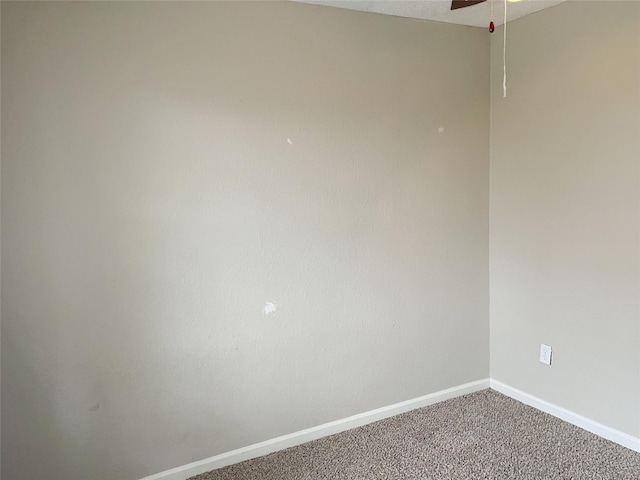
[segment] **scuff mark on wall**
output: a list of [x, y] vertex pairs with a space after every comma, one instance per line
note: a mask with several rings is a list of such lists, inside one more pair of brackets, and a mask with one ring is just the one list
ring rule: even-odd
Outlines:
[[270, 316], [275, 314], [278, 307], [276, 302], [266, 302], [264, 307], [263, 309], [264, 313], [266, 316]]

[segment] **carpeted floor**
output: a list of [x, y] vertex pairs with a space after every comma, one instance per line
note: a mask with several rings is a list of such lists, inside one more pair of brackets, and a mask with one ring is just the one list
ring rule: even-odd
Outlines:
[[282, 451], [196, 476], [192, 480], [362, 480], [385, 479], [528, 480], [558, 479], [587, 480], [640, 480], [640, 454], [620, 446], [509, 398], [492, 390], [483, 391], [446, 401]]

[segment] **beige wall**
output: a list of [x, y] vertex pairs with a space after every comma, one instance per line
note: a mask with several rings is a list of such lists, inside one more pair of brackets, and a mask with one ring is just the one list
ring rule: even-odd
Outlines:
[[[5, 479], [132, 479], [301, 429], [489, 376], [488, 239], [489, 44], [484, 30], [287, 3], [2, 3], [2, 466]], [[277, 302], [276, 314], [264, 314], [265, 302]]]
[[[640, 436], [640, 196], [640, 2], [569, 2], [508, 24], [508, 96], [502, 99], [502, 35], [492, 37], [491, 211], [491, 377], [631, 435]], [[554, 347], [553, 365], [549, 368], [538, 362], [539, 345], [544, 342]]]

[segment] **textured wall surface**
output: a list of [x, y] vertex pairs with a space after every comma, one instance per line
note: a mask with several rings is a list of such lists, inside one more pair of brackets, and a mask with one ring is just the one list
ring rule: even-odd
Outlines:
[[301, 429], [489, 376], [488, 241], [489, 43], [484, 30], [290, 3], [2, 2], [2, 465], [4, 479], [132, 479]]
[[[631, 435], [640, 436], [640, 43], [640, 2], [568, 2], [517, 21], [508, 26], [508, 98], [502, 98], [502, 35], [492, 36], [491, 217], [491, 377]], [[552, 368], [537, 362], [540, 342], [554, 347]]]

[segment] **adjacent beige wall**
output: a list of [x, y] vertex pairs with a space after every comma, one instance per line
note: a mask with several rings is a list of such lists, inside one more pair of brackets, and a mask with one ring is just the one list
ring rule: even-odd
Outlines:
[[[502, 35], [492, 36], [491, 211], [491, 376], [496, 379], [633, 436], [640, 436], [640, 182], [640, 2], [569, 2], [508, 24], [508, 96], [502, 99]], [[554, 347], [552, 368], [538, 362], [539, 345], [544, 342]]]
[[[489, 44], [484, 30], [288, 3], [2, 2], [2, 467], [5, 480], [48, 478], [129, 480], [301, 429], [488, 376], [488, 190]], [[277, 302], [276, 314], [264, 314], [265, 302]]]

